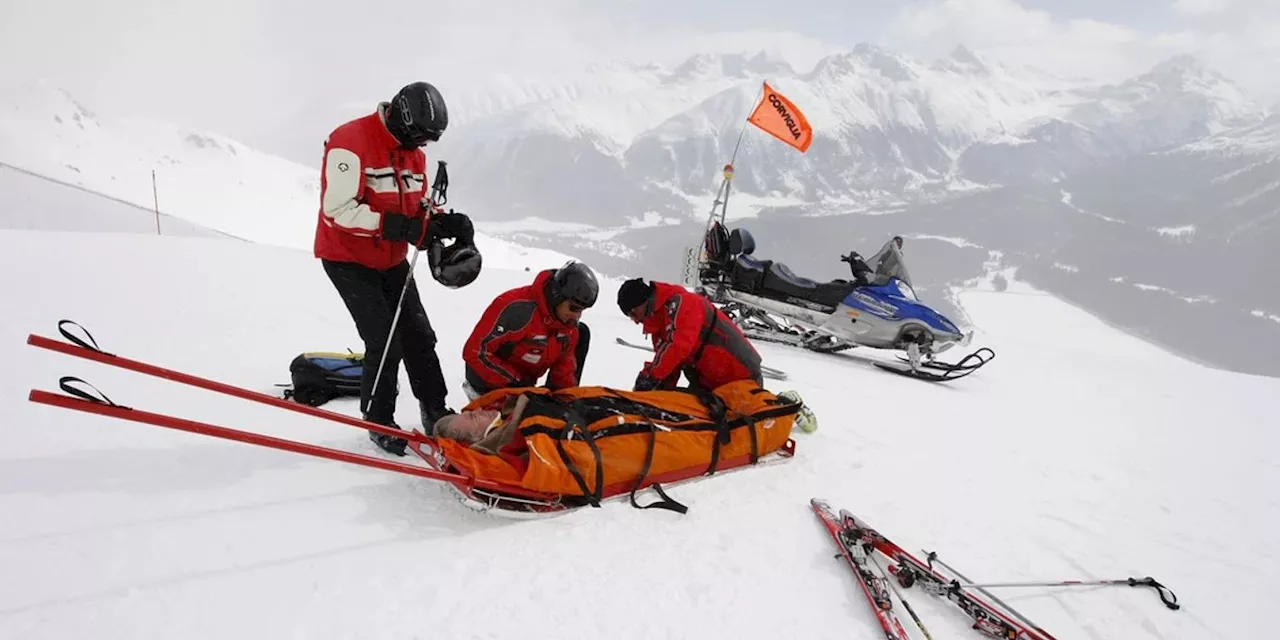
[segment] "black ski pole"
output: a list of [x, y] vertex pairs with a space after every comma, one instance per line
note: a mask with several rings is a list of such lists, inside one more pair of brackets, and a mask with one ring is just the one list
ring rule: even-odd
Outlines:
[[[978, 591], [989, 598], [999, 606], [1003, 608], [1020, 621], [1033, 629], [1037, 632], [1048, 637], [1052, 637], [1044, 629], [992, 594], [981, 587], [973, 587]], [[969, 579], [962, 574], [939, 559], [936, 552], [924, 551], [930, 570], [934, 562], [936, 562], [957, 576], [962, 580], [969, 581]], [[959, 585], [959, 582], [953, 580], [952, 585], [954, 586]]]
[[[395, 333], [398, 320], [401, 314], [403, 301], [413, 277], [420, 249], [414, 242], [414, 249], [408, 272], [397, 303], [387, 340], [384, 347], [375, 377], [375, 381], [370, 396], [369, 406], [373, 407], [373, 399], [376, 395], [388, 352]], [[426, 231], [425, 227], [436, 207], [443, 204], [448, 185], [447, 163], [443, 160], [437, 160], [438, 167], [429, 199], [427, 217], [424, 221], [424, 234]], [[397, 171], [395, 178], [402, 208], [403, 208], [403, 189], [401, 185], [401, 177], [393, 163], [393, 171]]]
[[[1180, 609], [1176, 596], [1170, 589], [1151, 577], [1141, 578], [1128, 577], [1119, 579], [1073, 580], [1056, 581], [989, 583], [955, 583], [960, 587], [976, 589], [1014, 587], [1065, 587], [1088, 586], [1129, 586], [1134, 587], [1145, 586], [1154, 588], [1162, 601], [1169, 609], [1176, 610]], [[940, 560], [937, 560], [942, 566], [946, 567], [962, 579], [968, 581], [965, 577], [952, 569]], [[936, 559], [936, 554], [930, 554], [931, 561]]]

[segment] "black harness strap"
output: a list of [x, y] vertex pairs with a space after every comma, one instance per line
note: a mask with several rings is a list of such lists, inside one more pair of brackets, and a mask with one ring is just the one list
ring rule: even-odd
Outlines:
[[750, 459], [752, 464], [756, 464], [759, 460], [758, 439], [756, 422], [748, 415], [743, 414], [741, 418], [746, 421], [748, 431], [750, 439], [751, 449], [751, 454]]
[[[64, 319], [58, 322], [58, 329], [61, 334], [70, 341], [81, 347], [102, 353], [108, 355], [116, 355], [111, 353], [106, 352], [99, 347], [93, 337], [84, 327], [73, 321]], [[84, 333], [89, 342], [87, 342], [73, 335], [63, 327], [67, 324], [73, 325], [80, 328]]]
[[697, 399], [707, 407], [715, 432], [713, 440], [710, 461], [706, 474], [713, 475], [717, 471], [720, 458], [721, 447], [730, 443], [732, 434], [732, 427], [726, 420], [727, 409], [723, 401], [717, 395], [697, 388], [691, 390]]
[[644, 463], [635, 484], [630, 493], [629, 499], [632, 506], [639, 509], [658, 508], [667, 510], [682, 514], [687, 513], [688, 507], [674, 500], [668, 496], [659, 483], [655, 483], [651, 486], [662, 499], [644, 506], [637, 503], [635, 496], [636, 492], [640, 490], [651, 468], [656, 446], [657, 425], [651, 421], [645, 420], [650, 428], [650, 438]]
[[[689, 510], [686, 506], [670, 498], [658, 483], [651, 485], [655, 492], [663, 499], [643, 506], [637, 503], [635, 496], [642, 486], [651, 468], [656, 448], [656, 437], [658, 428], [655, 422], [642, 415], [645, 425], [647, 425], [650, 436], [644, 462], [635, 483], [630, 491], [629, 500], [632, 506], [639, 509], [660, 508], [683, 514]], [[621, 401], [631, 402], [611, 388], [605, 388], [609, 394]], [[607, 411], [623, 418], [624, 414], [616, 409], [608, 408]]]
[[[567, 414], [565, 426], [555, 440], [557, 450], [564, 464], [575, 480], [579, 487], [585, 500], [593, 507], [600, 507], [603, 488], [603, 469], [600, 451], [592, 435], [579, 415], [570, 409], [566, 409]], [[573, 433], [580, 433], [584, 442], [589, 446], [595, 461], [595, 490], [590, 489], [581, 473], [566, 452], [563, 443], [572, 438]]]
[[[124, 409], [131, 409], [131, 407], [120, 405], [110, 400], [105, 394], [89, 383], [79, 378], [72, 376], [64, 376], [59, 379], [59, 385], [61, 389], [71, 395], [94, 403], [107, 405]], [[71, 383], [77, 383], [82, 384], [97, 392], [98, 396], [95, 396], [87, 391], [73, 387]]]

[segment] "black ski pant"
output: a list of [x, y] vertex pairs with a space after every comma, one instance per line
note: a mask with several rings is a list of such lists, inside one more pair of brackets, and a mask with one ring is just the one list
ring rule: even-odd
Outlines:
[[585, 363], [589, 348], [590, 338], [590, 332], [589, 328], [585, 323], [579, 322], [577, 325], [579, 335], [575, 350], [576, 370], [577, 384], [581, 385]]
[[[388, 336], [399, 297], [410, 270], [407, 260], [386, 271], [380, 271], [360, 264], [322, 260], [324, 269], [347, 307], [366, 348], [360, 398], [361, 410], [367, 420], [380, 424], [392, 424], [398, 391], [397, 384], [399, 365], [403, 359], [413, 394], [419, 401], [422, 412], [444, 410], [447, 390], [436, 350], [437, 338], [421, 303], [415, 282], [410, 283], [405, 295], [395, 334], [388, 345]], [[383, 372], [376, 392], [373, 388], [384, 349], [387, 353]]]

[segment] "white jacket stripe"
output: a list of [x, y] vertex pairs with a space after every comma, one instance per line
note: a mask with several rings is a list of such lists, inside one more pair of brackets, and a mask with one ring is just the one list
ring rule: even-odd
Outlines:
[[[376, 232], [380, 226], [382, 216], [357, 200], [360, 183], [365, 174], [360, 169], [360, 158], [352, 151], [340, 148], [333, 148], [328, 152], [325, 162], [326, 187], [322, 196], [322, 210], [325, 216], [325, 222], [355, 232]], [[394, 191], [394, 180], [388, 175]]]
[[[364, 172], [366, 189], [376, 193], [397, 193], [397, 186], [393, 171], [390, 167], [381, 167], [379, 168], [366, 168]], [[407, 194], [421, 192], [425, 183], [425, 174], [413, 173], [406, 170], [401, 170], [400, 175], [404, 183], [403, 191]]]

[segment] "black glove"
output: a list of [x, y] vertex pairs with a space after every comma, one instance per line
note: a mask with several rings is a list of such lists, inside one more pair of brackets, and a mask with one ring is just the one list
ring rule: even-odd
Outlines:
[[386, 240], [396, 242], [409, 242], [421, 249], [426, 247], [428, 237], [423, 234], [423, 218], [411, 218], [401, 214], [383, 213], [382, 236]]
[[451, 238], [467, 244], [472, 244], [474, 240], [474, 230], [472, 222], [467, 215], [450, 210], [448, 213], [441, 213], [433, 215], [428, 226], [428, 231], [431, 236], [438, 239]]
[[661, 382], [649, 376], [642, 372], [638, 376], [635, 381], [633, 389], [635, 391], [649, 391], [657, 389], [660, 385]]

